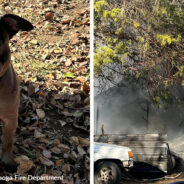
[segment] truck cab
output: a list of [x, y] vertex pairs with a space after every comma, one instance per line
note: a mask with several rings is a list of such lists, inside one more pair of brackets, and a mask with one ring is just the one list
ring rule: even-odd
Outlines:
[[120, 183], [122, 170], [127, 170], [133, 166], [133, 157], [131, 149], [125, 146], [121, 146], [113, 144], [101, 143], [96, 143], [95, 141], [94, 146], [94, 164], [95, 175], [94, 180], [95, 178], [95, 184], [99, 184], [103, 183], [110, 184], [116, 184]]

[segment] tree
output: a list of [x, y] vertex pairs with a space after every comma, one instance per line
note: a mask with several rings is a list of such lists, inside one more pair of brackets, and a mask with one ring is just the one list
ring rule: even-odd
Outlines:
[[183, 97], [184, 75], [184, 4], [179, 1], [173, 0], [153, 0], [131, 1], [125, 0], [121, 1], [101, 0], [95, 0], [94, 8], [95, 10], [95, 46], [94, 67], [95, 77], [99, 79], [100, 84], [106, 85], [110, 83], [116, 84], [119, 78], [131, 84], [143, 88], [148, 97], [160, 107], [164, 104], [169, 104], [177, 101], [181, 101]]

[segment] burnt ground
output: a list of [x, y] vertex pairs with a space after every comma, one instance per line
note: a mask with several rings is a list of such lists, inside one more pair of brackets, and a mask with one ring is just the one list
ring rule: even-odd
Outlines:
[[122, 180], [121, 184], [166, 184], [170, 183], [175, 182], [183, 181], [184, 184], [184, 174], [183, 172], [179, 172], [177, 173], [176, 173], [169, 175], [158, 176], [158, 178], [148, 179], [136, 180], [134, 177], [131, 181], [131, 179], [124, 181]]
[[[184, 179], [183, 164], [183, 156], [173, 152], [171, 153], [174, 160], [174, 168], [171, 170], [170, 171], [171, 174], [166, 175], [164, 172], [150, 165], [150, 166], [148, 165], [147, 169], [145, 168], [144, 163], [141, 167], [140, 163], [137, 163], [137, 168], [135, 171], [134, 169], [129, 171], [128, 175], [124, 175], [126, 176], [123, 178], [129, 177], [126, 179], [122, 180], [121, 184], [131, 184], [135, 183], [150, 184], [165, 184], [175, 182], [179, 182], [184, 183]], [[169, 143], [171, 143], [170, 145], [172, 146], [172, 142]], [[137, 171], [139, 172], [136, 172]], [[144, 172], [145, 171], [147, 172]]]
[[[183, 179], [181, 178], [177, 178], [175, 179], [164, 179], [156, 181], [131, 181], [127, 182], [129, 181], [125, 182], [123, 181], [119, 184], [166, 184], [170, 183], [175, 182], [183, 181], [184, 184], [184, 177]], [[180, 184], [182, 184], [181, 182]]]
[[130, 170], [127, 180], [122, 181], [121, 183], [124, 184], [142, 183], [149, 184], [166, 184], [174, 182], [177, 182], [184, 183], [184, 159], [184, 149], [183, 144], [184, 136], [180, 136], [176, 138], [169, 141], [168, 141], [172, 157], [173, 157], [173, 161], [174, 167], [171, 171], [171, 173], [170, 175], [166, 175], [166, 174], [151, 166], [149, 167], [151, 172], [147, 172], [145, 173], [141, 172], [141, 170], [144, 171], [145, 169], [144, 164], [142, 168], [141, 165], [137, 163], [138, 165], [139, 170], [136, 170], [140, 172], [141, 173], [136, 173], [134, 170], [133, 174]]
[[34, 30], [28, 32], [21, 32], [14, 36], [10, 43], [10, 47], [12, 54], [11, 59], [20, 81], [21, 91], [21, 101], [19, 115], [19, 124], [16, 135], [14, 149], [15, 159], [18, 165], [17, 170], [13, 173], [8, 172], [2, 166], [0, 169], [0, 176], [13, 176], [17, 174], [21, 176], [33, 175], [34, 176], [63, 176], [63, 181], [23, 181], [10, 181], [4, 183], [40, 183], [44, 184], [65, 183], [89, 183], [89, 103], [89, 75], [89, 0], [55, 0], [51, 1], [47, 0], [38, 0], [22, 1], [14, 0], [12, 1], [0, 1], [0, 10], [1, 14], [8, 13], [16, 14], [30, 21], [34, 26]]

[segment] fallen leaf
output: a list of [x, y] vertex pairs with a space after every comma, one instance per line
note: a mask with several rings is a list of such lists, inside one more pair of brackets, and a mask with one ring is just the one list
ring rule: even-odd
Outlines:
[[81, 137], [79, 136], [78, 135], [78, 139], [81, 146], [87, 146], [87, 148], [90, 144], [89, 140]]
[[59, 145], [60, 144], [60, 140], [58, 139], [54, 139], [53, 144], [55, 145]]
[[35, 45], [38, 44], [38, 40], [34, 39], [29, 42]]
[[90, 87], [88, 83], [86, 81], [83, 86], [83, 90], [87, 95], [90, 91]]
[[71, 143], [75, 145], [79, 145], [79, 141], [78, 137], [72, 136], [74, 137], [70, 137], [69, 139]]
[[79, 118], [83, 116], [83, 111], [81, 110], [77, 110], [76, 112], [75, 110], [74, 117]]
[[73, 160], [77, 160], [78, 156], [77, 155], [73, 150], [70, 154], [70, 158]]
[[46, 12], [45, 19], [51, 21], [52, 21], [54, 16], [52, 12], [48, 12], [47, 14]]
[[71, 66], [72, 62], [72, 60], [71, 59], [67, 59], [66, 63], [65, 61], [65, 66], [68, 66], [66, 67]]
[[79, 44], [79, 33], [71, 33], [70, 37], [70, 41], [72, 45], [76, 45]]
[[62, 144], [60, 144], [59, 143], [58, 148], [60, 148], [60, 150], [64, 153], [68, 152], [70, 149], [70, 147], [66, 145]]
[[67, 72], [63, 74], [62, 77], [63, 78], [74, 78], [75, 77], [73, 73], [69, 72]]
[[76, 13], [80, 15], [82, 15], [87, 11], [84, 9], [79, 9], [81, 10], [77, 10]]
[[41, 119], [45, 118], [45, 114], [44, 110], [40, 109], [36, 109], [36, 112], [39, 118]]
[[17, 170], [17, 174], [21, 175], [28, 172], [34, 165], [33, 161], [29, 160], [30, 159], [26, 156], [22, 155], [23, 156], [20, 156], [16, 158], [15, 159], [16, 163], [18, 163], [19, 164]]
[[47, 158], [42, 156], [39, 157], [39, 158], [42, 164], [49, 166], [55, 165], [54, 164], [54, 162], [53, 162]]
[[82, 83], [84, 83], [85, 82], [85, 78], [83, 76], [79, 76], [74, 79], [77, 80], [81, 82]]
[[62, 24], [68, 24], [72, 21], [70, 20], [64, 20], [63, 19]]
[[35, 129], [34, 133], [34, 137], [37, 138], [45, 138], [46, 136], [47, 135], [43, 134], [36, 129]]
[[66, 173], [70, 172], [71, 169], [69, 164], [64, 164], [62, 167], [62, 171]]
[[51, 151], [56, 154], [60, 154], [61, 152], [62, 151], [58, 148], [56, 147], [52, 147], [54, 148], [51, 148]]
[[61, 166], [62, 162], [61, 160], [57, 160], [56, 162], [56, 166]]
[[78, 147], [77, 145], [77, 149], [80, 156], [83, 157], [83, 155], [87, 154], [86, 153], [84, 149], [79, 145]]
[[43, 153], [42, 153], [44, 157], [48, 158], [48, 159], [52, 157], [51, 154], [52, 153], [48, 150], [43, 150]]

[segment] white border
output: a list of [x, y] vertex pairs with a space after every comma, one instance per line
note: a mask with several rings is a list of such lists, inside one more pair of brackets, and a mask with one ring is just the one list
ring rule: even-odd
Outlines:
[[94, 135], [93, 137], [94, 133], [94, 67], [93, 63], [94, 53], [94, 4], [93, 0], [90, 0], [90, 184], [94, 184], [94, 159], [93, 161], [94, 155], [94, 139], [93, 141]]

